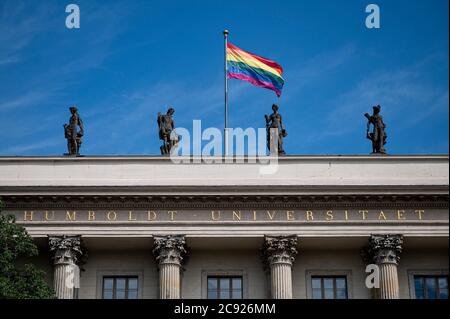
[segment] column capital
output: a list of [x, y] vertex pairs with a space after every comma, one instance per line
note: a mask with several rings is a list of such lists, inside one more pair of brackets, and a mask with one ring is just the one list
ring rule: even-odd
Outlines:
[[86, 252], [84, 252], [81, 246], [81, 235], [48, 235], [48, 241], [51, 253], [53, 253], [52, 260], [53, 258], [54, 265], [63, 264], [71, 264], [78, 265], [82, 262], [81, 259], [82, 257], [86, 257]]
[[297, 247], [298, 239], [296, 235], [278, 236], [268, 236], [266, 235], [264, 239], [263, 253], [263, 257], [268, 266], [269, 266], [275, 263], [283, 263], [287, 264], [292, 265], [298, 252]]
[[185, 237], [184, 235], [169, 235], [165, 236], [154, 236], [154, 244], [153, 253], [155, 257], [156, 261], [159, 265], [164, 264], [176, 264], [181, 266], [187, 254], [187, 249]]
[[381, 235], [371, 235], [369, 239], [369, 245], [363, 249], [362, 254], [363, 258], [368, 264], [373, 262], [377, 264], [390, 263], [398, 265], [403, 247], [403, 236], [400, 234], [385, 234]]

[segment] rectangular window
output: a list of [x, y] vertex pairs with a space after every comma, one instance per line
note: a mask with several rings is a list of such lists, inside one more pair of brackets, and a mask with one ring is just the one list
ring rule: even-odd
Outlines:
[[207, 277], [207, 299], [243, 299], [243, 282], [242, 277], [226, 277], [220, 276], [222, 277]]
[[103, 279], [103, 294], [102, 292], [103, 299], [138, 299], [138, 277], [129, 276], [125, 277], [111, 276], [104, 276]]
[[414, 283], [415, 295], [417, 299], [448, 299], [448, 276], [436, 276], [428, 275], [424, 276], [420, 275], [414, 275]]
[[346, 276], [329, 276], [325, 277], [321, 276], [311, 276], [312, 292], [312, 299], [348, 299], [347, 286], [347, 280]]

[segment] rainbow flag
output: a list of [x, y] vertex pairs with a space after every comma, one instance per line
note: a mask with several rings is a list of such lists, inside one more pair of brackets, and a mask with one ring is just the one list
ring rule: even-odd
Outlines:
[[284, 80], [282, 77], [283, 69], [278, 63], [245, 51], [227, 42], [226, 58], [227, 62], [227, 74], [228, 78], [233, 78], [243, 80], [249, 82], [254, 85], [275, 91], [275, 92], [279, 98], [284, 84]]

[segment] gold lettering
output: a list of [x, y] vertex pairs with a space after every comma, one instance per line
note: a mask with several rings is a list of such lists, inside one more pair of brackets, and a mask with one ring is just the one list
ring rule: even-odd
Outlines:
[[267, 214], [270, 220], [273, 220], [276, 213], [274, 210], [272, 215], [271, 216], [270, 211], [267, 211]]
[[379, 215], [378, 220], [385, 219], [383, 220], [387, 220], [387, 219], [383, 211], [380, 211]]
[[48, 221], [50, 220], [54, 220], [55, 214], [55, 212], [53, 211], [51, 211], [51, 217], [49, 217], [49, 211], [45, 211], [45, 220]]
[[405, 211], [403, 210], [398, 210], [397, 213], [397, 219], [400, 220], [405, 220], [405, 215], [404, 217]]
[[362, 214], [362, 219], [365, 220], [367, 219], [368, 210], [360, 210], [359, 213]]
[[293, 214], [294, 214], [294, 211], [286, 211], [287, 216], [287, 220], [290, 221], [296, 220], [295, 219], [295, 218]]
[[30, 220], [28, 221], [33, 221], [33, 217], [34, 213], [33, 211], [24, 211], [24, 216], [23, 220], [25, 221]]
[[147, 217], [148, 221], [152, 221], [157, 219], [156, 218], [157, 216], [155, 211], [148, 211], [147, 213]]
[[107, 219], [110, 221], [115, 221], [117, 219], [117, 215], [115, 211], [108, 211], [107, 214]]
[[216, 218], [216, 213], [215, 211], [211, 211], [211, 219], [214, 221], [220, 220], [221, 216], [220, 217], [221, 213], [220, 211], [217, 211], [218, 215]]
[[95, 211], [88, 211], [88, 221], [92, 221], [95, 220]]
[[415, 210], [415, 213], [418, 213], [419, 217], [419, 220], [422, 220], [423, 218], [423, 214], [426, 212], [423, 210]]
[[136, 221], [136, 216], [134, 216], [132, 211], [129, 211], [128, 218], [129, 221]]
[[66, 211], [66, 220], [75, 221], [76, 219], [76, 211]]
[[253, 220], [256, 221], [257, 219], [257, 212], [255, 211], [253, 211]]
[[314, 220], [313, 212], [311, 211], [306, 211], [306, 219], [307, 221]]
[[326, 213], [327, 217], [326, 216], [326, 221], [329, 221], [333, 220], [334, 216], [333, 215], [333, 211], [329, 210], [331, 211], [327, 211]]
[[241, 218], [241, 211], [233, 211], [233, 220], [239, 220], [240, 222]]
[[174, 221], [175, 217], [175, 214], [177, 214], [177, 211], [168, 211], [168, 214], [170, 214], [171, 221]]
[[348, 211], [346, 210], [344, 211], [345, 219], [346, 220], [348, 220]]

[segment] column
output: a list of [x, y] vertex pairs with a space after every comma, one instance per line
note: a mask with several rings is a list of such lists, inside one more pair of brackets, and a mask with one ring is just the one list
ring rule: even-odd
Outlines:
[[397, 267], [400, 260], [400, 255], [402, 251], [403, 241], [403, 236], [395, 234], [387, 234], [385, 235], [372, 235], [369, 239], [369, 245], [366, 249], [366, 261], [377, 264], [379, 268], [380, 281], [378, 294], [377, 294], [380, 299], [399, 299], [399, 285]]
[[81, 236], [75, 236], [59, 235], [57, 236], [48, 236], [50, 251], [53, 255], [52, 257], [54, 266], [54, 290], [58, 299], [76, 299], [78, 291], [80, 279], [80, 272], [79, 265], [81, 256], [82, 257], [83, 253], [81, 249]]
[[170, 235], [166, 236], [154, 236], [155, 241], [154, 246], [153, 253], [159, 268], [159, 291], [160, 299], [180, 299], [181, 295], [181, 277], [182, 265], [184, 258], [187, 253], [187, 249], [184, 235]]
[[271, 297], [274, 299], [292, 299], [293, 296], [292, 291], [292, 266], [297, 254], [297, 244], [298, 240], [296, 235], [292, 235], [290, 236], [265, 236], [263, 250], [263, 254], [267, 269], [270, 273], [271, 291]]

